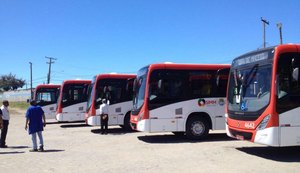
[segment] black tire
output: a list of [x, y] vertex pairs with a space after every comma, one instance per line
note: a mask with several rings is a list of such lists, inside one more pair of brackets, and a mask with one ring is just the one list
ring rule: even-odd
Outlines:
[[187, 122], [186, 129], [186, 135], [188, 139], [197, 140], [203, 139], [207, 137], [209, 130], [209, 125], [207, 120], [203, 118], [195, 116], [189, 118]]
[[123, 129], [127, 131], [132, 131], [132, 129], [130, 125], [130, 113], [127, 113], [124, 118], [124, 122]]
[[185, 133], [183, 132], [171, 132], [176, 136], [180, 137], [184, 136]]

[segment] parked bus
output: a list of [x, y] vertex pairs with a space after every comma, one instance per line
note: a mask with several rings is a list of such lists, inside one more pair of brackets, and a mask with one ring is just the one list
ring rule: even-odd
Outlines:
[[143, 68], [138, 71], [134, 89], [133, 109], [131, 115], [131, 127], [139, 131], [152, 132], [172, 132], [176, 135], [185, 135], [191, 139], [203, 139], [208, 135], [209, 129], [217, 130], [220, 129], [225, 129], [225, 119], [224, 115], [226, 91], [227, 82], [230, 65], [187, 64], [180, 64], [165, 63], [161, 64], [152, 64]]
[[123, 127], [128, 130], [131, 129], [130, 124], [130, 112], [132, 108], [133, 83], [136, 75], [126, 74], [99, 74], [94, 77], [90, 88], [88, 93], [89, 93], [86, 112], [86, 119], [88, 124], [93, 126], [100, 125], [100, 117], [99, 108], [103, 98], [107, 99], [109, 103], [109, 118], [108, 125], [119, 125]]
[[34, 91], [34, 95], [33, 97], [35, 101], [36, 99], [37, 105], [41, 106], [45, 114], [46, 119], [55, 119], [56, 113], [56, 105], [59, 93], [59, 91], [60, 85], [48, 84], [43, 84], [36, 86], [36, 87]]
[[58, 122], [66, 121], [70, 122], [77, 121], [84, 121], [85, 119], [85, 113], [87, 101], [87, 94], [88, 88], [91, 83], [91, 80], [64, 80], [62, 84], [58, 101], [57, 106], [56, 118]]
[[300, 44], [287, 44], [254, 51], [240, 56], [233, 60], [230, 73], [230, 77], [228, 87], [228, 91], [226, 111], [226, 130], [228, 136], [239, 139], [272, 146], [295, 146], [300, 145], [300, 86], [299, 79], [300, 57]]

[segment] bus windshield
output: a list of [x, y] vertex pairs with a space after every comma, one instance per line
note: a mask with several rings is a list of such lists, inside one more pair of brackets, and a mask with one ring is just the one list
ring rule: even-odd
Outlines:
[[[258, 58], [259, 62], [253, 61], [253, 62], [246, 60], [249, 62], [239, 66], [233, 66], [230, 72], [230, 75], [228, 91], [228, 110], [238, 112], [255, 112], [260, 111], [268, 105], [270, 100], [271, 81], [272, 69], [272, 63], [268, 59], [268, 53], [265, 52], [267, 57], [265, 59], [260, 57]], [[254, 57], [258, 55], [258, 54], [250, 56]]]
[[94, 77], [94, 78], [91, 85], [89, 85], [88, 89], [88, 93], [87, 108], [87, 112], [89, 110], [92, 104], [92, 103], [94, 92], [95, 83], [96, 77]]
[[144, 103], [145, 92], [147, 76], [148, 68], [149, 67], [145, 67], [138, 71], [138, 72], [134, 86], [133, 106], [133, 111], [139, 111]]

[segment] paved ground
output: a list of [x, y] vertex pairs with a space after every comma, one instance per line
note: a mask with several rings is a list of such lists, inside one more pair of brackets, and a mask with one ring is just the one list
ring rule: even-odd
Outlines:
[[128, 173], [159, 172], [166, 173], [201, 172], [220, 173], [228, 172], [232, 173], [239, 172], [247, 173], [260, 172], [280, 173], [287, 172], [291, 173], [300, 171], [300, 147], [284, 148], [273, 148], [255, 144], [249, 142], [232, 140], [226, 136], [225, 131], [212, 132], [208, 139], [204, 141], [191, 141], [177, 137], [170, 133], [151, 134], [138, 132], [127, 133], [117, 126], [111, 127], [108, 135], [100, 135], [97, 127], [86, 126], [82, 123], [54, 123], [47, 124], [44, 134], [45, 146], [45, 153], [30, 153], [31, 141], [30, 137], [24, 129], [24, 112], [16, 111], [10, 111], [12, 112], [7, 141], [9, 148], [5, 149], [0, 149], [0, 172], [5, 173], [28, 172], [33, 173], [56, 172], [71, 172], [120, 173], [124, 172]]

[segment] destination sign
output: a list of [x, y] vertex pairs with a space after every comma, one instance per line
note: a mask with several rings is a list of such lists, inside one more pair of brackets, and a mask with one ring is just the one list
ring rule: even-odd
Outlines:
[[271, 51], [267, 51], [255, 54], [253, 54], [246, 56], [238, 58], [233, 61], [232, 66], [239, 66], [248, 64], [257, 62], [265, 60], [272, 57], [270, 57], [271, 55], [274, 51], [273, 50]]

